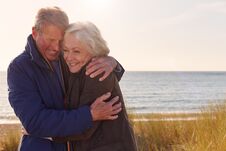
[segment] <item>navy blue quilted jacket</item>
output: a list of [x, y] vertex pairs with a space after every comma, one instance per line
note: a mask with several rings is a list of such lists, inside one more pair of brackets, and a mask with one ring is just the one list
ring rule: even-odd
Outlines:
[[44, 137], [67, 136], [73, 134], [79, 134], [92, 126], [92, 119], [90, 111], [88, 106], [81, 107], [76, 110], [64, 110], [64, 91], [56, 72], [46, 63], [37, 50], [35, 43], [31, 35], [30, 35], [24, 52], [14, 59], [11, 63], [8, 68], [8, 74], [7, 76], [9, 92], [9, 101], [16, 115], [19, 119], [24, 127], [30, 135], [26, 135], [22, 136], [20, 147], [19, 151], [62, 151], [66, 150], [65, 143], [55, 143], [52, 141], [44, 138]]

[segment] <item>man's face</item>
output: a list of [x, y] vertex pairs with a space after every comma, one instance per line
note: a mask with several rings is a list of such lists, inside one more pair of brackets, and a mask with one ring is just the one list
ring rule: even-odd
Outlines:
[[62, 41], [63, 37], [64, 31], [58, 27], [53, 25], [46, 25], [48, 26], [44, 26], [44, 28], [39, 31], [37, 31], [34, 27], [32, 30], [32, 35], [35, 41], [39, 51], [43, 57], [49, 61], [53, 61], [58, 59], [60, 52], [60, 42]]

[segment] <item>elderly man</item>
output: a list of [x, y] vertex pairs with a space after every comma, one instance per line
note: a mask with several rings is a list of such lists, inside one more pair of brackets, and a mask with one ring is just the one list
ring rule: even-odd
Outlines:
[[[68, 149], [66, 144], [62, 143], [56, 143], [50, 140], [49, 137], [62, 136], [66, 136], [74, 134], [79, 134], [93, 126], [92, 125], [92, 121], [103, 120], [113, 120], [117, 118], [117, 114], [121, 111], [121, 104], [115, 104], [119, 97], [115, 97], [107, 103], [103, 101], [110, 97], [109, 93], [101, 96], [90, 106], [85, 106], [72, 110], [64, 110], [64, 98], [65, 92], [64, 77], [60, 67], [64, 64], [59, 58], [61, 54], [60, 49], [60, 43], [64, 35], [64, 31], [67, 27], [69, 23], [67, 15], [60, 9], [56, 7], [52, 8], [43, 8], [38, 11], [34, 27], [32, 29], [32, 34], [28, 36], [27, 43], [25, 51], [12, 61], [8, 68], [8, 77], [7, 77], [9, 89], [9, 101], [19, 119], [29, 135], [23, 135], [20, 147], [20, 151], [63, 151]], [[95, 76], [103, 73], [102, 80], [108, 76], [113, 70], [116, 72], [118, 79], [120, 79], [124, 71], [122, 67], [112, 57], [106, 57], [104, 58], [98, 58], [89, 64], [86, 73], [92, 77], [96, 77]]]

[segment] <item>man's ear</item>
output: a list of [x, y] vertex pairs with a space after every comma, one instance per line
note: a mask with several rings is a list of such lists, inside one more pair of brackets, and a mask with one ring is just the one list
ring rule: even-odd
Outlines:
[[32, 27], [32, 35], [33, 39], [36, 39], [38, 32], [36, 28], [34, 27]]

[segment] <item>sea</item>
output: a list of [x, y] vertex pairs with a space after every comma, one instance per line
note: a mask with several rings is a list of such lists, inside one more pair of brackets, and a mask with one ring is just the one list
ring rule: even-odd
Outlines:
[[[147, 71], [143, 72], [129, 71], [124, 74], [120, 82], [120, 86], [123, 94], [125, 103], [128, 111], [139, 114], [140, 113], [198, 113], [211, 104], [218, 104], [225, 103], [226, 97], [226, 72], [151, 72]], [[0, 71], [0, 123], [14, 123], [18, 121], [8, 101], [8, 94], [6, 77], [6, 72]]]

